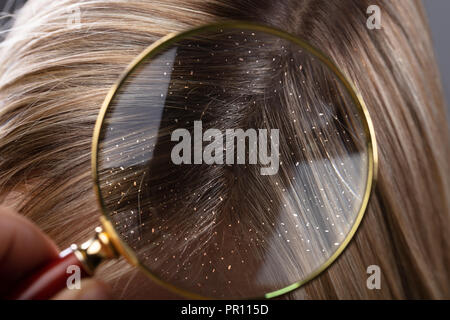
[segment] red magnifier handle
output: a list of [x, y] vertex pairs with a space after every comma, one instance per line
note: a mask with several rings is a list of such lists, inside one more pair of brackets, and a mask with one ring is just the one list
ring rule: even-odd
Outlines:
[[49, 299], [63, 289], [72, 286], [76, 286], [76, 282], [90, 275], [78, 257], [76, 252], [70, 249], [63, 250], [63, 254], [58, 258], [49, 262], [48, 264], [42, 267], [30, 276], [21, 281], [14, 291], [8, 296], [9, 299], [18, 300], [44, 300]]
[[102, 228], [96, 227], [96, 236], [84, 243], [78, 249], [74, 244], [72, 247], [61, 252], [59, 258], [51, 261], [20, 282], [13, 291], [7, 297], [8, 299], [21, 300], [43, 300], [51, 298], [60, 291], [65, 288], [76, 290], [81, 279], [92, 276], [100, 263], [106, 259], [116, 258], [118, 255], [109, 238], [108, 234], [104, 232]]

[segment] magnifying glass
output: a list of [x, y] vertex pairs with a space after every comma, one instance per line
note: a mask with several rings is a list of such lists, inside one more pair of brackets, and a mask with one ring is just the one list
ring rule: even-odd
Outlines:
[[91, 276], [102, 261], [122, 256], [164, 287], [191, 298], [273, 298], [298, 288], [321, 273], [340, 255], [357, 230], [367, 206], [376, 175], [377, 152], [373, 126], [367, 109], [349, 81], [323, 53], [299, 38], [270, 27], [245, 22], [229, 22], [203, 26], [177, 34], [170, 34], [151, 45], [134, 60], [108, 94], [99, 114], [94, 133], [92, 149], [92, 168], [96, 191], [103, 216], [95, 237], [84, 244], [64, 251], [60, 257], [21, 284], [13, 297], [46, 299], [65, 286], [68, 265], [78, 265], [85, 276]]

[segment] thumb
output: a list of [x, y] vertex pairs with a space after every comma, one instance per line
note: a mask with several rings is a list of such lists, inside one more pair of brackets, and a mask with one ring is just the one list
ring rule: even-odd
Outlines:
[[17, 281], [47, 262], [58, 257], [58, 250], [55, 244], [42, 232], [32, 223], [9, 208], [0, 207], [0, 296], [1, 296], [12, 290]]

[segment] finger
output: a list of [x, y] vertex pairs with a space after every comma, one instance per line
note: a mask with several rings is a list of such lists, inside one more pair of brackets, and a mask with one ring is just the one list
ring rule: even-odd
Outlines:
[[43, 265], [49, 261], [58, 257], [58, 250], [55, 244], [40, 230], [32, 223], [9, 208], [0, 207], [0, 284], [0, 295], [3, 296], [14, 288], [14, 286], [19, 280]]
[[80, 289], [65, 289], [56, 295], [53, 299], [56, 300], [102, 300], [111, 299], [110, 289], [102, 282], [98, 280], [94, 279], [88, 279], [86, 280], [82, 280], [80, 284]]

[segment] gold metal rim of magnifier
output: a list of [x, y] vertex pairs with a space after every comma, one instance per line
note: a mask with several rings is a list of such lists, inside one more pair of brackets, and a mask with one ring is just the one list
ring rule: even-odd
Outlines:
[[168, 47], [179, 40], [196, 34], [223, 29], [241, 29], [258, 32], [258, 31], [273, 35], [292, 42], [306, 50], [331, 69], [346, 88], [362, 117], [366, 134], [369, 138], [367, 145], [369, 157], [367, 183], [359, 211], [354, 223], [344, 240], [331, 257], [306, 278], [280, 289], [265, 294], [261, 297], [255, 297], [255, 299], [268, 299], [277, 297], [299, 288], [316, 277], [330, 266], [344, 250], [356, 232], [361, 222], [367, 207], [376, 180], [378, 165], [378, 159], [376, 139], [373, 124], [367, 108], [361, 96], [357, 93], [353, 84], [347, 80], [334, 63], [322, 52], [296, 36], [275, 28], [253, 23], [238, 21], [229, 21], [204, 25], [182, 32], [169, 34], [150, 45], [131, 62], [117, 81], [110, 89], [105, 99], [98, 115], [93, 134], [91, 158], [92, 174], [94, 181], [94, 190], [97, 196], [97, 200], [103, 214], [101, 221], [104, 228], [115, 248], [129, 263], [140, 268], [155, 282], [172, 291], [185, 297], [195, 299], [212, 299], [177, 287], [161, 279], [148, 268], [141, 263], [131, 248], [120, 238], [108, 217], [107, 211], [101, 194], [98, 173], [98, 152], [100, 136], [103, 122], [108, 109], [117, 92], [131, 73], [146, 59], [154, 57]]

